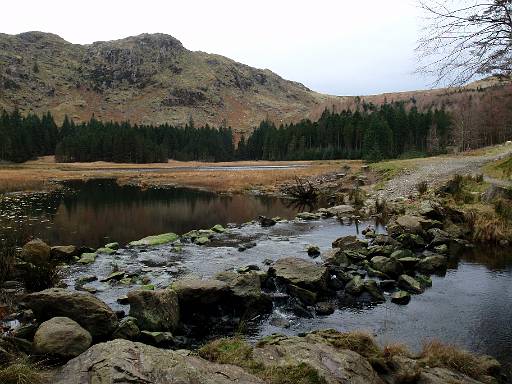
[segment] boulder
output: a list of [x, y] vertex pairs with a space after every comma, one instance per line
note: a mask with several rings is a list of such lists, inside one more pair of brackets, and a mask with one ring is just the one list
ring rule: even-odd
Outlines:
[[424, 258], [425, 259], [420, 260], [417, 266], [419, 270], [423, 272], [430, 273], [441, 270], [445, 270], [447, 267], [447, 257], [440, 255], [429, 256]]
[[356, 352], [346, 349], [336, 348], [313, 333], [302, 337], [295, 336], [287, 337], [277, 335], [268, 337], [254, 348], [253, 353], [254, 360], [272, 371], [272, 367], [280, 367], [306, 365], [323, 380], [317, 379], [306, 380], [303, 382], [319, 382], [331, 384], [343, 383], [358, 384], [385, 384], [366, 359]]
[[82, 254], [80, 259], [77, 262], [81, 264], [91, 264], [95, 262], [97, 255], [97, 254], [92, 252], [88, 252]]
[[179, 236], [174, 233], [164, 233], [164, 234], [149, 236], [139, 240], [130, 242], [128, 246], [152, 246], [161, 245], [174, 242], [178, 240]]
[[362, 293], [365, 287], [364, 284], [364, 280], [358, 275], [356, 275], [348, 282], [345, 288], [345, 291], [350, 294], [356, 296]]
[[288, 285], [288, 293], [292, 296], [298, 298], [304, 305], [309, 306], [313, 305], [317, 302], [317, 298], [318, 298], [316, 293], [311, 291], [292, 284]]
[[378, 285], [376, 281], [374, 280], [369, 279], [364, 281], [364, 290], [369, 293], [372, 298], [375, 301], [382, 302], [386, 301], [381, 291], [380, 290]]
[[376, 256], [371, 259], [371, 264], [373, 268], [381, 272], [390, 277], [396, 277], [400, 275], [403, 271], [403, 267], [401, 263], [397, 260], [393, 258], [390, 258], [382, 256]]
[[420, 249], [425, 247], [426, 245], [425, 240], [420, 236], [416, 234], [412, 234], [406, 233], [398, 236], [397, 239], [402, 245], [403, 246], [410, 249]]
[[140, 334], [140, 330], [138, 326], [138, 321], [135, 317], [127, 316], [120, 320], [119, 325], [113, 334], [113, 339], [119, 339], [136, 340]]
[[143, 330], [152, 331], [173, 331], [177, 328], [180, 318], [180, 314], [177, 294], [172, 290], [167, 289], [163, 290], [136, 290], [128, 293], [128, 301], [130, 305], [129, 315], [137, 319], [139, 328]]
[[422, 370], [416, 382], [418, 384], [479, 384], [483, 384], [482, 382], [471, 378], [461, 373], [443, 368], [436, 367], [438, 368], [427, 368]]
[[89, 332], [84, 329], [76, 322], [66, 317], [55, 317], [42, 323], [37, 330], [34, 336], [33, 346], [36, 353], [41, 354], [55, 356], [62, 358], [72, 358], [78, 356], [89, 348], [92, 342], [92, 338]]
[[212, 231], [218, 233], [223, 233], [227, 231], [226, 228], [225, 228], [221, 225], [219, 224], [217, 224], [211, 228]]
[[244, 268], [242, 273], [238, 273], [229, 271], [219, 273], [215, 275], [215, 279], [227, 283], [236, 302], [235, 308], [243, 308], [243, 315], [251, 317], [258, 314], [270, 312], [272, 309], [272, 301], [270, 297], [261, 290], [261, 272], [250, 269], [250, 266]]
[[326, 208], [326, 210], [330, 215], [337, 216], [345, 216], [353, 214], [355, 211], [354, 207], [353, 207], [349, 205], [337, 205], [339, 206], [335, 206], [328, 208]]
[[391, 296], [391, 301], [396, 304], [403, 305], [404, 305], [408, 304], [411, 298], [411, 296], [408, 292], [400, 290], [401, 291], [394, 292]]
[[404, 269], [408, 270], [412, 270], [416, 267], [420, 260], [418, 257], [403, 257], [398, 259], [398, 261], [403, 265]]
[[319, 256], [321, 252], [319, 247], [315, 245], [308, 245], [307, 248], [307, 252], [309, 256], [314, 258]]
[[117, 327], [118, 323], [116, 315], [106, 304], [91, 294], [83, 292], [77, 292], [59, 288], [53, 288], [27, 295], [24, 300], [27, 307], [33, 310], [36, 317], [40, 322], [55, 317], [67, 317], [75, 321], [88, 331], [94, 339], [108, 338]]
[[338, 248], [333, 248], [321, 254], [321, 258], [326, 264], [333, 265], [347, 265], [348, 263], [348, 259], [344, 251]]
[[73, 245], [68, 245], [66, 246], [55, 246], [51, 247], [51, 257], [54, 259], [67, 261], [72, 260], [73, 256], [78, 256], [78, 248]]
[[429, 246], [433, 247], [445, 244], [449, 244], [453, 237], [447, 232], [442, 230], [438, 228], [432, 228], [427, 231], [428, 236], [431, 240]]
[[403, 289], [408, 292], [417, 294], [422, 293], [424, 289], [418, 281], [412, 277], [404, 274], [399, 277], [398, 281], [398, 285]]
[[310, 290], [314, 292], [327, 291], [327, 284], [329, 275], [327, 268], [316, 264], [310, 261], [304, 259], [292, 257], [276, 260], [273, 266], [269, 269], [269, 273], [274, 274], [279, 279], [289, 284], [297, 285], [302, 288]]
[[32, 264], [40, 266], [45, 265], [50, 261], [51, 249], [45, 242], [40, 239], [34, 239], [25, 244], [22, 249], [21, 254], [21, 258], [25, 261]]
[[344, 250], [355, 250], [360, 251], [366, 249], [367, 245], [368, 245], [366, 241], [361, 240], [355, 236], [344, 236], [333, 241], [332, 246], [334, 248], [340, 248]]
[[259, 220], [261, 226], [264, 227], [270, 227], [275, 225], [276, 223], [276, 221], [270, 218], [263, 216], [259, 216], [258, 220]]
[[108, 248], [114, 250], [118, 250], [120, 246], [118, 242], [112, 242], [107, 244], [106, 245], [105, 243], [104, 248]]
[[192, 309], [195, 306], [208, 305], [217, 304], [221, 302], [225, 302], [230, 296], [230, 289], [227, 283], [214, 279], [203, 280], [199, 279], [181, 279], [172, 284], [172, 289], [177, 293], [180, 307], [187, 306]]
[[321, 218], [322, 217], [321, 214], [317, 213], [307, 212], [301, 212], [297, 214], [296, 217], [303, 220], [317, 220]]
[[118, 339], [105, 343], [97, 344], [56, 371], [51, 381], [54, 384], [88, 384], [92, 383], [105, 384], [123, 383], [156, 384], [195, 384], [199, 383], [212, 384], [231, 384], [235, 383], [254, 384], [263, 384], [263, 381], [237, 367], [225, 364], [217, 364], [192, 356], [186, 356], [176, 351], [159, 349], [151, 346], [126, 340]]

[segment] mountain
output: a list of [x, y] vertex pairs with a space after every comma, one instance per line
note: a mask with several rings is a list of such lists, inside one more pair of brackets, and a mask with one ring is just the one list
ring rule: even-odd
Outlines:
[[218, 126], [224, 122], [240, 132], [249, 130], [267, 117], [278, 122], [287, 122], [309, 117], [309, 113], [336, 98], [314, 92], [299, 83], [285, 80], [269, 70], [255, 69], [222, 56], [187, 50], [177, 39], [165, 34], [146, 34], [113, 41], [98, 42], [88, 45], [72, 44], [53, 34], [38, 32], [29, 32], [16, 35], [0, 34], [0, 107], [9, 110], [17, 107], [23, 112], [31, 111], [41, 113], [50, 110], [59, 122], [66, 114], [76, 121], [88, 120], [92, 115], [101, 120], [129, 120], [134, 123], [158, 123], [185, 124], [192, 117], [196, 125], [208, 124]]

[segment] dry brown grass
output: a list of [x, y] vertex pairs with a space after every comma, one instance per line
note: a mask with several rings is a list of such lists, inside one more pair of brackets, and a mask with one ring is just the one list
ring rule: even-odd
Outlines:
[[393, 356], [397, 356], [412, 357], [412, 355], [410, 351], [406, 345], [401, 343], [392, 343], [386, 345], [383, 350], [383, 354], [385, 358], [392, 358]]
[[[362, 161], [312, 161], [284, 162], [250, 161], [223, 163], [210, 163], [169, 161], [168, 163], [144, 164], [124, 164], [100, 162], [86, 163], [55, 163], [53, 156], [48, 156], [19, 165], [6, 165], [0, 166], [0, 192], [35, 190], [47, 190], [53, 187], [52, 181], [59, 181], [72, 179], [115, 178], [122, 184], [132, 183], [143, 186], [167, 186], [171, 185], [192, 187], [206, 189], [219, 192], [230, 192], [235, 193], [250, 190], [255, 188], [269, 192], [275, 191], [278, 184], [291, 181], [296, 177], [313, 177], [332, 172], [340, 172], [342, 165], [348, 164], [354, 172], [358, 171], [362, 165]], [[307, 165], [302, 168], [233, 171], [217, 170], [184, 170], [180, 167], [213, 166], [237, 166], [288, 165], [286, 164]], [[156, 170], [149, 172], [141, 172], [140, 168]]]
[[42, 384], [49, 383], [47, 376], [38, 369], [38, 367], [31, 363], [26, 359], [19, 359], [0, 369], [0, 383], [5, 384]]
[[449, 369], [454, 370], [476, 379], [489, 374], [489, 360], [484, 357], [478, 357], [468, 352], [451, 345], [447, 345], [437, 341], [432, 341], [425, 344], [420, 356], [420, 360], [426, 365], [430, 367], [443, 367]]

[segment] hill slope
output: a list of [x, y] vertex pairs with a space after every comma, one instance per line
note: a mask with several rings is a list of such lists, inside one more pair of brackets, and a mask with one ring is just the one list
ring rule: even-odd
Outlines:
[[259, 70], [218, 55], [189, 51], [175, 38], [162, 34], [145, 34], [114, 41], [98, 42], [88, 45], [78, 45], [72, 44], [53, 34], [37, 32], [28, 32], [17, 35], [0, 34], [0, 108], [10, 109], [17, 107], [22, 111], [33, 111], [39, 113], [51, 110], [59, 121], [66, 113], [76, 121], [88, 120], [93, 113], [101, 120], [128, 120], [138, 123], [186, 123], [192, 116], [196, 125], [208, 123], [218, 125], [225, 121], [236, 129], [244, 131], [253, 127], [266, 117], [279, 121], [290, 121], [308, 117], [310, 112], [334, 98], [313, 92], [301, 84], [283, 79], [269, 70]]

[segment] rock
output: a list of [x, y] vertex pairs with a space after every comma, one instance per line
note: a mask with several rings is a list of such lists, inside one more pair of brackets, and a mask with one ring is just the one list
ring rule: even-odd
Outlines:
[[427, 231], [428, 236], [431, 240], [429, 246], [433, 247], [441, 245], [450, 243], [450, 242], [453, 238], [449, 233], [438, 228], [432, 228]]
[[180, 311], [177, 294], [172, 290], [166, 289], [164, 290], [136, 290], [128, 293], [128, 299], [130, 306], [129, 316], [136, 318], [140, 329], [150, 331], [173, 331], [177, 328], [180, 318]]
[[364, 283], [364, 290], [369, 293], [374, 301], [382, 302], [386, 301], [380, 290], [376, 281], [371, 279], [369, 280], [365, 280]]
[[424, 233], [422, 222], [425, 220], [420, 216], [404, 215], [405, 216], [400, 216], [396, 219], [396, 223], [400, 226], [405, 233], [411, 233], [420, 235]]
[[133, 241], [128, 244], [130, 246], [152, 246], [161, 245], [174, 242], [178, 240], [179, 236], [174, 233], [166, 233], [158, 235], [149, 236], [137, 241]]
[[229, 287], [233, 296], [234, 303], [232, 303], [235, 308], [243, 308], [241, 315], [244, 317], [253, 317], [258, 314], [270, 312], [272, 309], [272, 301], [270, 297], [261, 290], [261, 277], [259, 271], [249, 270], [243, 273], [227, 272], [222, 272], [215, 275], [215, 279], [225, 282]]
[[337, 205], [339, 206], [335, 206], [327, 208], [326, 207], [326, 211], [330, 214], [334, 216], [344, 216], [353, 214], [355, 211], [354, 207], [353, 207], [349, 205]]
[[419, 258], [415, 257], [403, 257], [398, 259], [398, 261], [403, 265], [404, 269], [408, 270], [412, 270], [416, 267], [420, 260]]
[[371, 264], [373, 268], [381, 272], [390, 277], [396, 277], [400, 275], [403, 271], [403, 267], [401, 263], [395, 259], [382, 256], [376, 256], [371, 259]]
[[288, 293], [292, 296], [298, 298], [304, 305], [309, 306], [314, 305], [317, 301], [317, 295], [316, 293], [292, 284], [288, 285]]
[[274, 275], [279, 279], [289, 284], [297, 285], [302, 288], [310, 290], [314, 292], [327, 291], [328, 276], [329, 276], [327, 268], [301, 258], [288, 257], [288, 258], [279, 259], [269, 269], [269, 273]]
[[315, 305], [315, 313], [320, 316], [326, 316], [331, 314], [335, 312], [336, 307], [333, 303], [327, 302], [320, 302]]
[[95, 262], [97, 255], [96, 253], [83, 253], [81, 256], [81, 257], [77, 262], [81, 264], [91, 264]]
[[314, 245], [308, 245], [307, 250], [308, 255], [311, 257], [318, 257], [320, 254], [320, 249], [318, 246]]
[[140, 330], [138, 326], [138, 321], [135, 317], [127, 316], [121, 319], [117, 328], [114, 332], [112, 336], [115, 339], [119, 339], [136, 340], [140, 335]]
[[355, 275], [347, 284], [345, 288], [345, 291], [350, 294], [356, 296], [362, 293], [364, 289], [364, 280], [359, 275]]
[[32, 340], [38, 328], [38, 324], [36, 323], [30, 323], [21, 326], [15, 329], [13, 333], [15, 337], [28, 340]]
[[37, 266], [43, 266], [48, 264], [50, 260], [51, 249], [45, 242], [40, 239], [34, 239], [25, 244], [22, 249], [21, 254], [21, 258], [26, 262], [33, 264]]
[[108, 248], [114, 250], [118, 250], [120, 246], [118, 242], [113, 242], [109, 243], [105, 245], [104, 244], [104, 248]]
[[112, 249], [103, 247], [102, 248], [98, 248], [96, 251], [97, 254], [105, 254], [110, 255], [116, 253], [116, 251]]
[[68, 246], [55, 246], [51, 247], [51, 251], [50, 253], [52, 258], [54, 259], [66, 261], [71, 261], [74, 256], [78, 256], [78, 250], [75, 246], [71, 245], [66, 245]]
[[390, 245], [373, 245], [369, 247], [368, 248], [368, 256], [386, 256], [388, 257], [393, 253], [394, 247]]
[[214, 279], [203, 280], [197, 279], [181, 279], [172, 284], [172, 288], [177, 294], [181, 309], [185, 306], [192, 308], [196, 306], [217, 304], [226, 301], [230, 295], [230, 288], [225, 282]]
[[441, 204], [435, 201], [429, 200], [423, 200], [420, 204], [419, 213], [423, 216], [429, 218], [427, 219], [439, 220], [443, 220], [444, 216], [444, 212], [442, 207]]
[[398, 285], [403, 289], [411, 293], [419, 294], [423, 292], [423, 289], [421, 285], [417, 280], [412, 277], [404, 274], [399, 277], [398, 281]]
[[151, 331], [142, 331], [140, 335], [141, 341], [146, 344], [163, 347], [172, 345], [174, 342], [173, 334], [171, 332]]
[[261, 226], [264, 227], [270, 227], [275, 225], [276, 223], [276, 221], [270, 218], [263, 216], [259, 216], [259, 221]]
[[381, 234], [377, 234], [373, 240], [372, 243], [374, 245], [390, 245], [394, 247], [397, 247], [401, 244], [389, 235]]
[[321, 258], [326, 264], [339, 266], [340, 265], [348, 265], [349, 262], [347, 257], [343, 250], [342, 250], [338, 248], [333, 248], [321, 254]]
[[423, 272], [430, 273], [441, 270], [445, 270], [447, 267], [447, 260], [445, 256], [439, 255], [435, 255], [426, 257], [419, 262], [417, 266], [419, 270]]
[[392, 258], [397, 259], [409, 257], [414, 257], [414, 253], [411, 250], [407, 249], [401, 249], [393, 252], [390, 256]]
[[225, 364], [215, 364], [193, 356], [186, 356], [175, 351], [159, 349], [151, 346], [120, 339], [94, 345], [87, 351], [58, 369], [51, 381], [54, 384], [89, 384], [93, 383], [104, 384], [122, 383], [145, 384], [195, 384], [199, 383], [216, 384], [264, 384], [261, 380], [247, 373], [241, 368]]
[[396, 304], [403, 305], [404, 305], [408, 304], [411, 298], [411, 296], [408, 292], [400, 290], [401, 291], [394, 292], [391, 296], [391, 301]]
[[396, 287], [397, 283], [395, 280], [382, 280], [378, 282], [379, 288], [384, 291], [388, 291], [393, 289]]
[[214, 232], [219, 233], [223, 233], [227, 231], [222, 225], [218, 224], [214, 226], [210, 229]]
[[194, 239], [194, 243], [197, 245], [205, 245], [210, 242], [210, 240], [209, 238], [205, 236], [201, 236]]
[[237, 272], [242, 274], [254, 271], [260, 271], [260, 267], [256, 265], [252, 264], [250, 265], [244, 266], [237, 269]]
[[426, 368], [422, 370], [416, 383], [421, 384], [482, 384], [482, 382], [473, 379], [461, 373], [443, 368]]
[[75, 287], [83, 285], [97, 280], [97, 276], [93, 275], [81, 275], [83, 276], [79, 276], [75, 282]]
[[89, 348], [92, 342], [92, 338], [89, 332], [84, 329], [76, 322], [66, 317], [55, 317], [42, 323], [35, 334], [33, 343], [35, 352], [41, 354], [61, 357], [62, 358], [70, 358], [78, 356]]
[[57, 288], [52, 288], [40, 292], [32, 293], [26, 296], [24, 301], [27, 307], [33, 310], [38, 320], [42, 321], [50, 319], [54, 317], [67, 317], [75, 321], [88, 331], [95, 339], [107, 338], [117, 328], [118, 322], [115, 314], [110, 307], [91, 294], [82, 292], [69, 291], [65, 289]]
[[333, 249], [334, 248], [340, 248], [344, 250], [352, 250], [361, 251], [367, 248], [367, 242], [364, 241], [359, 239], [355, 236], [345, 236], [335, 240], [332, 244]]
[[423, 288], [432, 287], [432, 280], [430, 277], [423, 275], [420, 274], [416, 276], [416, 280], [420, 283]]
[[321, 214], [308, 212], [301, 212], [296, 215], [296, 216], [298, 219], [307, 220], [317, 220], [321, 218]]
[[100, 280], [102, 282], [108, 282], [113, 280], [117, 280], [118, 281], [124, 278], [126, 274], [126, 272], [124, 271], [116, 271], [114, 272], [113, 272], [108, 276]]
[[254, 360], [258, 363], [262, 364], [270, 370], [274, 367], [295, 366], [302, 364], [306, 364], [318, 374], [324, 380], [311, 379], [311, 382], [319, 382], [331, 384], [343, 383], [358, 384], [380, 384], [384, 383], [366, 359], [357, 353], [346, 349], [336, 348], [314, 333], [301, 337], [296, 336], [286, 337], [277, 335], [268, 337], [254, 348], [253, 353]]
[[434, 250], [436, 253], [443, 254], [447, 254], [448, 252], [448, 248], [447, 244], [442, 244], [435, 247], [434, 246]]
[[411, 234], [405, 233], [407, 234], [401, 234], [401, 235], [397, 237], [397, 241], [399, 241], [404, 247], [412, 249], [419, 249], [423, 248], [427, 245], [426, 244], [424, 240], [421, 236], [415, 234]]

